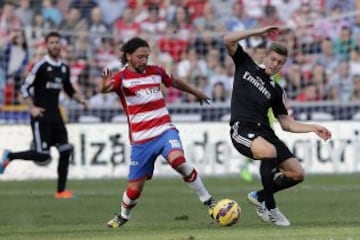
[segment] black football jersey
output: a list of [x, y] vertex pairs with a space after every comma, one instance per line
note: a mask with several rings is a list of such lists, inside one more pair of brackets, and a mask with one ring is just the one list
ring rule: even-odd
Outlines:
[[236, 51], [232, 57], [235, 64], [235, 71], [233, 89], [231, 101], [231, 116], [230, 125], [237, 121], [253, 123], [259, 123], [270, 128], [268, 117], [267, 115], [269, 108], [272, 108], [275, 116], [288, 114], [285, 105], [285, 94], [282, 88], [265, 73], [264, 69], [254, 62], [250, 56], [246, 53], [239, 44]]
[[75, 91], [70, 81], [70, 71], [69, 66], [60, 60], [59, 61], [55, 61], [48, 56], [45, 56], [31, 68], [31, 72], [27, 76], [24, 83], [21, 88], [21, 92], [24, 97], [32, 97], [34, 105], [45, 109], [43, 116], [37, 119], [41, 121], [62, 121], [62, 119], [59, 108], [59, 95], [62, 89], [64, 90], [69, 97], [72, 97]]

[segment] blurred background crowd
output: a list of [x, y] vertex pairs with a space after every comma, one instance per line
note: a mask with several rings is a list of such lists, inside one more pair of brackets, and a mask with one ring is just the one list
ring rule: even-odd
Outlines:
[[[116, 97], [109, 95], [98, 95], [95, 90], [95, 84], [103, 68], [119, 59], [121, 45], [131, 37], [140, 36], [149, 41], [152, 51], [149, 63], [161, 65], [170, 73], [195, 85], [211, 96], [214, 102], [227, 102], [230, 98], [234, 66], [223, 45], [222, 36], [224, 32], [255, 28], [273, 24], [281, 26], [282, 30], [277, 40], [287, 42], [291, 55], [277, 80], [285, 89], [290, 100], [301, 102], [330, 100], [344, 102], [360, 100], [360, 1], [351, 0], [185, 0], [15, 0], [0, 2], [0, 105], [22, 104], [18, 91], [26, 74], [34, 63], [46, 53], [43, 36], [50, 30], [57, 29], [63, 36], [63, 58], [71, 67], [71, 82], [90, 100], [90, 107], [117, 107], [119, 103]], [[268, 40], [261, 37], [254, 37], [241, 43], [259, 64], [264, 55]], [[192, 96], [181, 93], [173, 89], [163, 89], [169, 103], [186, 103], [195, 101]], [[74, 104], [64, 96], [62, 100], [65, 105]]]

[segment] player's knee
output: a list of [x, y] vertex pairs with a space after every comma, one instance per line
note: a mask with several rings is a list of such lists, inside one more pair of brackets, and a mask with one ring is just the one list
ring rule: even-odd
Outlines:
[[137, 188], [130, 188], [128, 187], [126, 191], [126, 195], [127, 195], [129, 199], [134, 200], [139, 198], [141, 194], [141, 190]]
[[169, 163], [173, 169], [178, 170], [180, 166], [186, 162], [185, 158], [183, 157], [185, 156], [180, 156], [171, 161], [169, 161]]
[[292, 180], [300, 182], [304, 181], [305, 177], [305, 172], [302, 168], [301, 170], [299, 170], [295, 172], [294, 173], [292, 179]]
[[273, 145], [269, 145], [265, 148], [261, 148], [263, 149], [253, 152], [253, 154], [255, 159], [272, 159], [277, 157], [277, 153], [276, 149]]
[[73, 151], [73, 146], [70, 144], [63, 144], [58, 146], [57, 147], [57, 148], [59, 152], [60, 155], [71, 155]]

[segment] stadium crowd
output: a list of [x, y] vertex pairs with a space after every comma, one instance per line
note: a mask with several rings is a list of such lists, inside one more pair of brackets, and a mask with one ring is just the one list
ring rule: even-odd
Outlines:
[[[231, 91], [234, 67], [230, 58], [226, 53], [222, 38], [224, 32], [275, 24], [281, 26], [282, 30], [277, 40], [287, 42], [291, 54], [286, 65], [277, 80], [285, 89], [290, 100], [299, 101], [317, 101], [328, 100], [343, 101], [360, 100], [360, 2], [353, 0], [303, 0], [299, 1], [283, 0], [52, 0], [8, 0], [0, 2], [0, 105], [22, 104], [18, 93], [24, 77], [34, 63], [46, 53], [43, 36], [50, 30], [57, 29], [63, 36], [63, 57], [71, 66], [71, 81], [88, 99], [91, 107], [115, 107], [119, 104], [114, 96], [96, 94], [95, 85], [104, 67], [119, 59], [122, 43], [135, 36], [140, 36], [148, 40], [151, 45], [152, 53], [149, 63], [162, 65], [172, 74], [193, 84], [202, 89], [216, 102], [227, 102]], [[249, 40], [241, 43], [255, 58], [260, 63], [269, 39], [254, 37]], [[173, 89], [163, 89], [169, 103], [194, 102], [192, 96], [183, 94]], [[63, 96], [63, 104], [75, 104]]]

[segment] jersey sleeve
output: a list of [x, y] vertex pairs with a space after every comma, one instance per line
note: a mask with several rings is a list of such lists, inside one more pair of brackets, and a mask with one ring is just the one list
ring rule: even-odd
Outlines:
[[66, 66], [66, 76], [64, 80], [64, 90], [67, 95], [71, 97], [73, 96], [76, 91], [75, 90], [73, 86], [70, 81], [70, 70], [69, 66]]
[[172, 85], [173, 79], [165, 70], [164, 68], [160, 67], [158, 67], [158, 70], [160, 75], [162, 79], [162, 83], [167, 87], [170, 87]]
[[24, 98], [31, 96], [31, 94], [30, 90], [36, 81], [38, 81], [39, 77], [37, 77], [41, 74], [39, 74], [42, 70], [41, 66], [43, 65], [43, 61], [40, 61], [33, 65], [30, 71], [27, 75], [24, 82], [21, 87], [20, 89], [21, 93]]
[[243, 47], [239, 44], [238, 45], [235, 53], [232, 57], [233, 61], [234, 62], [236, 66], [244, 64], [249, 64], [247, 63], [253, 62], [251, 58], [248, 54], [248, 53], [244, 51]]
[[285, 103], [286, 101], [286, 95], [282, 88], [277, 85], [276, 94], [275, 100], [272, 105], [273, 112], [276, 118], [277, 117], [280, 115], [288, 115], [288, 111], [287, 111]]

